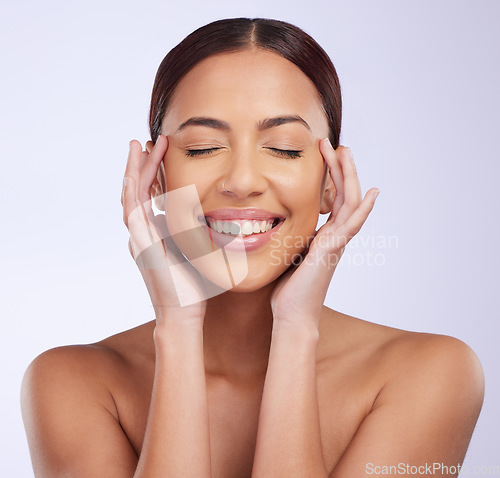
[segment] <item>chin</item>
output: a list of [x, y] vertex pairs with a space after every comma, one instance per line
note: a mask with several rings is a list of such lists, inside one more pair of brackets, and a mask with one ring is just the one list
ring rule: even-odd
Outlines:
[[277, 278], [272, 278], [256, 277], [248, 276], [245, 280], [234, 286], [231, 290], [232, 292], [245, 293], [250, 293], [255, 292], [264, 288], [275, 281]]
[[[264, 266], [250, 262], [239, 263], [233, 260], [230, 264], [230, 268], [225, 266], [213, 267], [215, 263], [211, 263], [212, 267], [197, 268], [199, 272], [215, 286], [211, 289], [222, 293], [229, 291], [243, 293], [250, 293], [255, 292], [268, 286], [279, 278], [287, 268], [282, 266], [272, 266], [268, 264]], [[228, 271], [232, 272], [228, 277]]]

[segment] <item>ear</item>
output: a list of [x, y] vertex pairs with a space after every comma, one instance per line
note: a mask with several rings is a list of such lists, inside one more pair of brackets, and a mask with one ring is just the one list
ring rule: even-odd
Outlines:
[[332, 210], [334, 200], [336, 196], [337, 191], [334, 184], [329, 172], [328, 165], [325, 169], [325, 174], [322, 183], [322, 192], [320, 206], [320, 214], [329, 214]]
[[[163, 194], [166, 193], [165, 180], [165, 173], [163, 161], [161, 161], [159, 166], [156, 177], [153, 181], [151, 188], [151, 193], [154, 203], [155, 207], [161, 211], [165, 211], [164, 197]], [[148, 141], [146, 144], [146, 149], [148, 153], [150, 153], [154, 145], [152, 141]]]

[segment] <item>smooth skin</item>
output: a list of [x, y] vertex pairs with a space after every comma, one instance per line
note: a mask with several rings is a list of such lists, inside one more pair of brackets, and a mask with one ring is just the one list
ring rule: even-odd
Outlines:
[[[36, 477], [270, 477], [344, 477], [377, 476], [374, 466], [405, 464], [415, 466], [437, 463], [455, 467], [462, 462], [483, 402], [484, 380], [481, 366], [474, 352], [463, 342], [447, 336], [409, 332], [370, 323], [323, 306], [327, 289], [346, 244], [361, 228], [374, 206], [376, 188], [363, 195], [350, 149], [341, 146], [334, 150], [326, 139], [328, 130], [313, 83], [294, 65], [273, 53], [252, 49], [208, 58], [193, 68], [179, 84], [162, 126], [162, 135], [143, 152], [139, 141], [131, 141], [123, 196], [124, 220], [131, 234], [130, 251], [135, 260], [153, 233], [161, 234], [162, 225], [154, 222], [148, 201], [163, 194], [162, 180], [168, 192], [195, 183], [204, 211], [221, 207], [257, 207], [283, 213], [286, 219], [278, 233], [278, 247], [265, 246], [248, 254], [248, 277], [234, 289], [189, 307], [178, 307], [169, 270], [140, 268], [155, 311], [155, 320], [92, 344], [58, 347], [41, 354], [29, 366], [22, 384], [22, 409]], [[260, 130], [257, 126], [263, 119], [286, 115], [300, 115], [311, 128], [295, 122]], [[225, 121], [230, 129], [191, 125], [177, 133], [178, 126], [189, 118], [203, 116]], [[182, 275], [187, 294], [199, 293], [198, 272], [187, 265]], [[168, 263], [180, 252], [174, 249], [160, 251], [156, 259]], [[286, 256], [302, 252], [302, 264], [289, 267]], [[315, 232], [318, 213], [331, 214], [325, 225]], [[285, 157], [278, 150], [302, 150], [300, 158]], [[200, 157], [187, 156], [186, 150], [210, 149]], [[433, 476], [455, 476], [438, 470]], [[287, 236], [296, 239], [292, 245], [284, 241]]]

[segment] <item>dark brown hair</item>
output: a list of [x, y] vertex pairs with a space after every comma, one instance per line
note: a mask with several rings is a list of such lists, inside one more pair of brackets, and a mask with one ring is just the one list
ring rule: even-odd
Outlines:
[[175, 89], [182, 78], [198, 63], [209, 56], [221, 53], [234, 52], [256, 47], [273, 52], [292, 62], [303, 71], [316, 87], [329, 124], [329, 138], [334, 148], [338, 148], [341, 125], [341, 93], [339, 81], [336, 71], [328, 55], [314, 39], [299, 28], [287, 22], [261, 18], [233, 18], [215, 21], [199, 28], [190, 34], [169, 52], [161, 63], [156, 75], [152, 93], [149, 121], [151, 137], [155, 143], [161, 131], [162, 121]]

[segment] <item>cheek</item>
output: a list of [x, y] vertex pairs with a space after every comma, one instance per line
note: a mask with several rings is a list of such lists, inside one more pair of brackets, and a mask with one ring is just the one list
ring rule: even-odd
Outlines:
[[166, 182], [167, 186], [167, 190], [170, 191], [186, 185], [187, 185], [186, 180], [187, 172], [185, 167], [180, 160], [177, 154], [167, 153], [164, 158], [164, 165]]
[[279, 257], [282, 266], [289, 266], [291, 261], [305, 248], [309, 240], [315, 233], [320, 211], [321, 187], [323, 176], [323, 169], [321, 163], [316, 162], [312, 164], [310, 162], [306, 168], [296, 172], [300, 174], [288, 175], [286, 183], [282, 183], [280, 202], [288, 209], [290, 216], [288, 226], [284, 227], [273, 242], [273, 258]]
[[200, 194], [202, 192], [199, 188], [205, 188], [210, 182], [210, 174], [207, 174], [207, 171], [203, 171], [195, 162], [186, 161], [186, 159], [178, 154], [167, 154], [164, 159], [164, 165], [167, 191], [170, 191], [190, 185], [195, 185]]
[[289, 175], [283, 185], [283, 191], [286, 191], [286, 196], [289, 207], [294, 217], [300, 217], [308, 222], [313, 222], [316, 226], [317, 218], [319, 213], [321, 196], [321, 189], [323, 177], [323, 171], [322, 164], [315, 160], [312, 165], [310, 162], [303, 167], [297, 170], [293, 175]]

